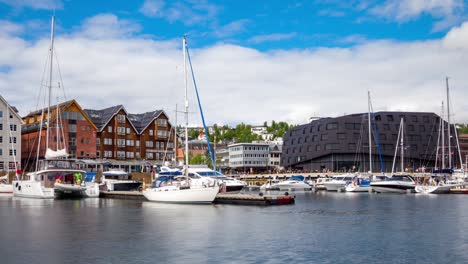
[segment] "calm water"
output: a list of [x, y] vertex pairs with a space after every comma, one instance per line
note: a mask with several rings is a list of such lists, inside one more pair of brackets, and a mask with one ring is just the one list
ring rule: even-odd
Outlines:
[[169, 205], [146, 202], [104, 199], [42, 201], [40, 200], [0, 197], [0, 263], [286, 263], [363, 263], [468, 263], [468, 195], [400, 195], [333, 193], [298, 193], [296, 205], [273, 207], [251, 207], [228, 205]]

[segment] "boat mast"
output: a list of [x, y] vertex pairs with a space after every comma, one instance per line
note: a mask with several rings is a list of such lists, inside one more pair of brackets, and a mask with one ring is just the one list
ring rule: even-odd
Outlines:
[[186, 37], [184, 34], [183, 41], [183, 46], [184, 66], [184, 76], [185, 92], [184, 101], [185, 108], [184, 112], [185, 116], [185, 162], [186, 166], [185, 175], [187, 179], [187, 183], [188, 181], [188, 173], [189, 161], [188, 134], [188, 110], [189, 106], [188, 97], [188, 91], [187, 87], [188, 83], [187, 80], [187, 76], [186, 49]]
[[372, 137], [371, 130], [371, 114], [370, 91], [368, 91], [368, 133], [369, 151], [369, 172], [372, 173], [372, 146], [371, 141]]
[[176, 166], [177, 164], [177, 113], [178, 115], [177, 109], [177, 105], [176, 103], [175, 114], [175, 118], [174, 135], [174, 160]]
[[441, 127], [442, 128], [441, 130], [442, 132], [441, 133], [442, 153], [441, 162], [442, 160], [441, 169], [445, 169], [445, 121], [443, 120], [444, 112], [444, 103], [442, 100], [441, 118], [440, 116], [442, 124]]
[[446, 88], [447, 106], [447, 114], [448, 132], [447, 130], [448, 138], [448, 161], [449, 169], [453, 168], [452, 167], [452, 163], [451, 144], [451, 130], [450, 125], [451, 127], [450, 120], [450, 107], [449, 90], [448, 77], [446, 77]]
[[394, 174], [395, 168], [396, 158], [398, 150], [398, 144], [400, 141], [401, 131], [403, 120], [403, 118], [401, 118], [400, 126], [399, 128], [398, 135], [396, 143], [394, 156], [392, 166], [391, 176], [390, 177]]
[[48, 149], [49, 145], [49, 137], [50, 117], [50, 113], [51, 97], [52, 85], [53, 65], [53, 55], [54, 35], [54, 16], [52, 16], [51, 25], [51, 33], [50, 54], [49, 77], [48, 98], [47, 117], [46, 138], [46, 150]]
[[401, 131], [401, 172], [404, 172], [404, 128], [403, 130], [404, 124], [404, 120], [402, 117], [401, 124], [401, 129], [400, 127]]

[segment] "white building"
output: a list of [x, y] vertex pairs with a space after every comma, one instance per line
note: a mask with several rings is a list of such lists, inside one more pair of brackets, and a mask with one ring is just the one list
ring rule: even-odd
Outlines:
[[0, 95], [0, 171], [5, 171], [9, 169], [14, 171], [15, 167], [14, 164], [14, 159], [19, 164], [21, 160], [21, 126], [22, 120], [15, 108], [11, 107], [4, 98]]
[[229, 150], [229, 167], [237, 170], [251, 173], [266, 170], [268, 166], [269, 152], [269, 144], [265, 143], [236, 143], [228, 146]]
[[282, 144], [270, 144], [269, 147], [269, 155], [268, 166], [272, 168], [277, 171], [280, 170], [280, 164], [282, 149]]

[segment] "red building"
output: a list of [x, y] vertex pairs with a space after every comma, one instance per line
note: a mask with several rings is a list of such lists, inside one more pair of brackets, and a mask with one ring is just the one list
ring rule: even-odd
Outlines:
[[[96, 136], [97, 128], [80, 106], [74, 99], [60, 104], [58, 107], [59, 116], [57, 116], [57, 106], [51, 107], [50, 112], [49, 139], [48, 137], [49, 148], [54, 150], [65, 148], [72, 158], [96, 158]], [[30, 113], [23, 118], [23, 124], [21, 133], [22, 143], [21, 151], [22, 155], [22, 163], [25, 170], [31, 170], [37, 155], [38, 143], [41, 142], [39, 150], [39, 157], [44, 157], [46, 149], [47, 113], [47, 109], [43, 109]], [[39, 131], [41, 131], [41, 137], [39, 141]], [[42, 118], [42, 130], [40, 128]]]

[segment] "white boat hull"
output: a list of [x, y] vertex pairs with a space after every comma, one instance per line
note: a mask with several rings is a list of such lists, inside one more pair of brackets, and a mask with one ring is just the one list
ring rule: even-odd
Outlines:
[[413, 183], [404, 182], [398, 181], [383, 181], [379, 182], [371, 183], [371, 186], [374, 191], [380, 193], [403, 193], [414, 192], [415, 188], [415, 184]]
[[43, 186], [41, 182], [37, 181], [33, 181], [29, 180], [30, 181], [13, 181], [13, 195], [17, 197], [21, 197], [41, 199], [52, 199], [55, 197], [54, 194], [54, 189], [52, 188], [47, 188]]
[[345, 189], [346, 185], [346, 183], [345, 182], [341, 183], [325, 182], [324, 185], [327, 191], [336, 191]]
[[209, 187], [196, 188], [182, 189], [176, 186], [163, 186], [165, 187], [151, 188], [147, 189], [143, 191], [143, 194], [148, 201], [156, 202], [171, 203], [212, 203], [216, 197], [219, 191], [219, 186]]
[[61, 183], [55, 183], [54, 185], [54, 189], [55, 197], [58, 198], [84, 198], [85, 196], [86, 187], [82, 185], [71, 184]]
[[99, 188], [99, 184], [94, 182], [87, 182], [86, 181], [85, 186], [86, 184], [85, 197], [90, 198], [94, 198], [99, 197], [100, 192]]
[[462, 184], [445, 184], [441, 185], [418, 185], [415, 187], [415, 191], [418, 193], [429, 194], [443, 194], [450, 193], [450, 189], [455, 188], [462, 186]]
[[13, 193], [13, 185], [11, 184], [0, 184], [0, 193]]
[[283, 183], [273, 184], [271, 187], [271, 189], [288, 190], [310, 190], [311, 188], [312, 187], [303, 182], [298, 182], [294, 183]]
[[355, 185], [349, 184], [351, 185], [346, 186], [345, 190], [348, 192], [368, 192], [372, 190], [371, 186], [369, 185]]

